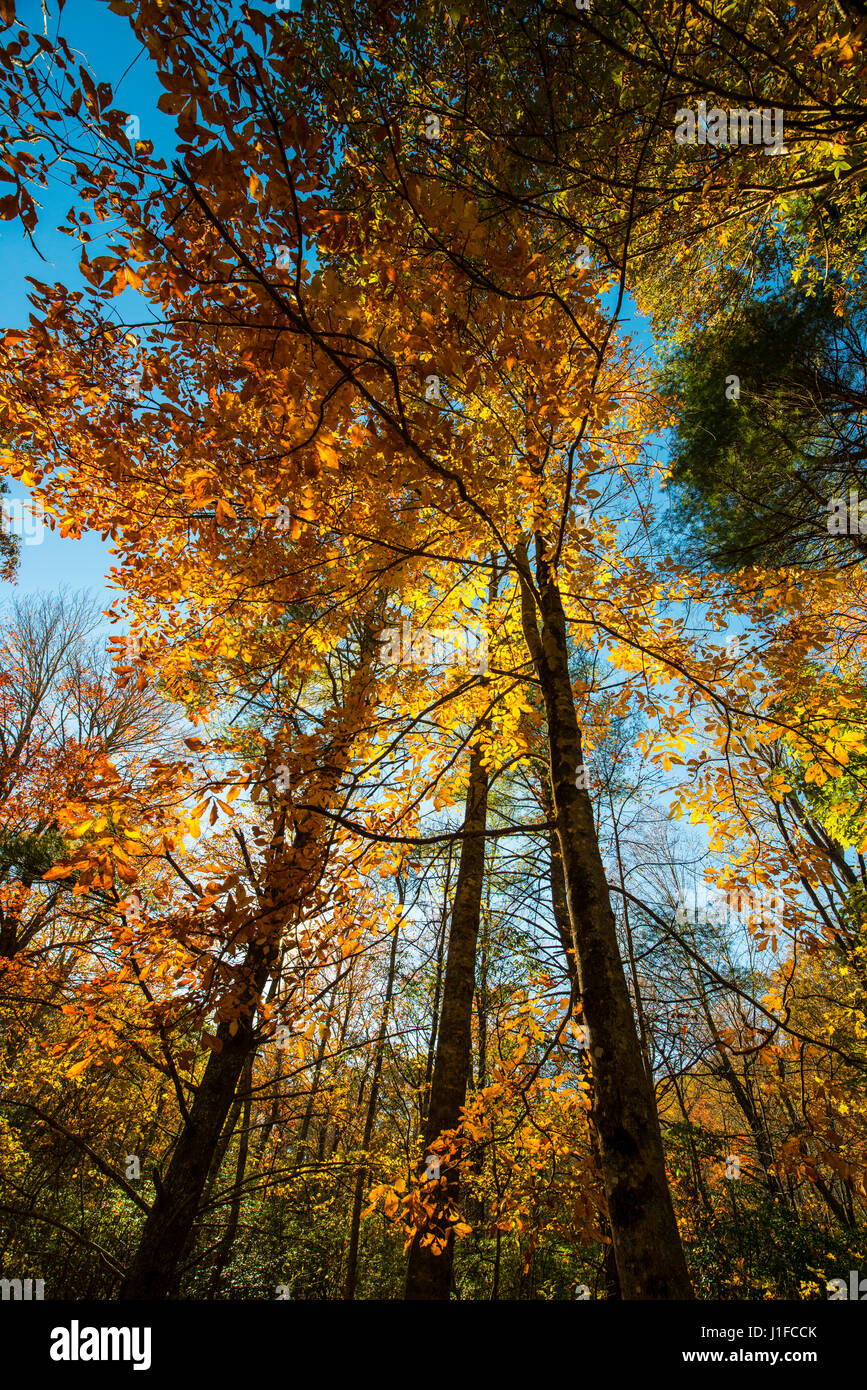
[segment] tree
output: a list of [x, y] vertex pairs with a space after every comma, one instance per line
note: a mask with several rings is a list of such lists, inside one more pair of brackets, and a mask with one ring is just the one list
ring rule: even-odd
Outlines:
[[858, 507], [865, 480], [863, 323], [858, 309], [841, 318], [829, 296], [807, 298], [791, 288], [772, 298], [740, 304], [728, 322], [720, 323], [681, 346], [668, 358], [663, 379], [673, 410], [672, 477], [677, 499], [669, 520], [674, 530], [693, 534], [693, 558], [730, 569], [750, 565], [829, 565], [846, 557], [851, 564], [861, 564], [865, 551]]
[[[845, 905], [819, 908], [859, 841], [861, 599], [830, 572], [697, 574], [657, 550], [652, 525], [663, 468], [652, 447], [669, 414], [622, 322], [630, 288], [668, 332], [718, 334], [732, 283], [773, 284], [787, 255], [812, 287], [818, 219], [834, 212], [834, 260], [851, 313], [858, 198], [833, 135], [857, 149], [861, 96], [824, 15], [580, 12], [475, 9], [465, 15], [320, 4], [291, 17], [205, 4], [179, 18], [159, 3], [117, 0], [166, 89], [160, 107], [177, 118], [178, 149], [171, 169], [128, 136], [110, 90], [87, 75], [16, 130], [68, 161], [85, 288], [34, 283], [30, 326], [5, 334], [0, 355], [6, 468], [51, 509], [65, 535], [96, 528], [113, 540], [128, 636], [112, 642], [124, 693], [158, 692], [197, 732], [126, 767], [101, 763], [64, 789], [54, 814], [63, 848], [41, 882], [90, 928], [74, 971], [53, 982], [44, 1037], [14, 1040], [19, 1134], [4, 1151], [26, 1167], [28, 1200], [57, 1158], [70, 1201], [68, 1146], [86, 1156], [99, 1214], [61, 1217], [85, 1258], [128, 1297], [294, 1287], [313, 1297], [401, 1287], [401, 1236], [409, 1241], [408, 1292], [447, 1297], [457, 1268], [463, 1291], [565, 1294], [598, 1257], [609, 1230], [623, 1298], [690, 1296], [683, 1240], [706, 1288], [703, 1247], [688, 1204], [718, 1213], [717, 1149], [738, 1125], [795, 1215], [799, 1200], [782, 1181], [827, 1153], [853, 1194], [857, 1143], [840, 1148], [812, 1114], [810, 1142], [796, 1152], [786, 1082], [819, 1038], [788, 1011], [804, 973], [800, 947], [824, 912], [855, 948]], [[745, 978], [714, 936], [684, 932], [673, 904], [635, 886], [614, 794], [625, 763], [608, 734], [626, 723], [645, 784], [711, 832], [715, 871], [727, 891], [792, 891], [791, 935], [739, 929], [738, 948], [770, 949], [774, 962]], [[695, 99], [756, 104], [762, 82], [782, 106], [794, 162], [710, 143], [684, 153], [672, 136], [677, 109]], [[773, 321], [781, 346], [731, 455], [780, 419], [808, 378], [785, 366], [783, 343], [816, 341], [802, 308]], [[135, 1090], [146, 1095], [147, 1195], [123, 1177], [83, 1104], [112, 1064], [112, 1137], [136, 1128]], [[856, 1023], [845, 1045], [820, 1048], [814, 1092], [858, 1075]], [[767, 1178], [750, 1214], [731, 1203], [735, 1241], [767, 1220]], [[667, 1009], [666, 989], [700, 1021], [698, 1053]], [[415, 1171], [418, 1138], [446, 1164], [438, 1186]], [[821, 1170], [829, 1200], [802, 1203], [837, 1223], [849, 1208]], [[12, 114], [30, 78], [13, 62], [5, 80]], [[744, 652], [719, 632], [733, 620], [749, 628]], [[798, 448], [817, 439], [816, 422], [798, 416]], [[835, 1027], [859, 1007], [838, 990]], [[670, 288], [689, 269], [695, 300]], [[719, 1067], [721, 1047], [750, 1060]], [[15, 1198], [16, 1241], [29, 1218]]]
[[481, 749], [473, 747], [468, 776], [464, 832], [450, 924], [435, 1059], [424, 1126], [422, 1167], [423, 1179], [430, 1195], [428, 1224], [417, 1231], [411, 1243], [407, 1268], [406, 1297], [410, 1299], [448, 1299], [451, 1293], [454, 1246], [454, 1213], [460, 1188], [460, 1146], [449, 1141], [449, 1134], [457, 1130], [466, 1101], [472, 1054], [472, 1023], [476, 981], [476, 956], [484, 879], [485, 841], [489, 776]]

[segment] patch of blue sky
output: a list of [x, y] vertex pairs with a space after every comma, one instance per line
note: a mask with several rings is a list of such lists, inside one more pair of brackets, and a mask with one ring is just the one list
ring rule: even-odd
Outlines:
[[[48, 35], [53, 39], [59, 27], [81, 66], [88, 70], [96, 83], [108, 82], [112, 88], [114, 106], [138, 117], [140, 138], [154, 143], [154, 157], [170, 161], [174, 151], [174, 120], [156, 108], [163, 90], [146, 50], [140, 46], [126, 19], [111, 12], [102, 0], [70, 0], [60, 17], [48, 15]], [[16, 221], [0, 222], [0, 248], [4, 272], [0, 297], [0, 324], [6, 329], [27, 326], [32, 310], [28, 277], [50, 284], [60, 282], [74, 289], [86, 287], [78, 269], [82, 250], [79, 240], [60, 231], [75, 198], [65, 177], [66, 166], [61, 162], [51, 172], [47, 189], [37, 190], [40, 209], [39, 225], [31, 238]], [[96, 532], [86, 531], [80, 539], [64, 537], [47, 523], [40, 538], [21, 542], [17, 592], [31, 593], [64, 587], [90, 591], [107, 605], [117, 598], [117, 589], [110, 589], [111, 543]], [[141, 302], [143, 323], [152, 316], [144, 298], [129, 288], [111, 307], [118, 318], [131, 318], [130, 305], [136, 297]], [[111, 223], [91, 225], [94, 240], [88, 245], [88, 257], [103, 254], [111, 235]], [[29, 503], [30, 491], [21, 484], [11, 483], [11, 498]]]

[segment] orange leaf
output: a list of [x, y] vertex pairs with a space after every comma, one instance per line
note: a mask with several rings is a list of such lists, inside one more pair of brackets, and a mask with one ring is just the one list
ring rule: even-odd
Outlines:
[[46, 872], [42, 877], [42, 881], [50, 881], [70, 876], [75, 872], [73, 868], [69, 866], [57, 866]]
[[339, 456], [334, 448], [326, 444], [318, 444], [317, 449], [318, 455], [320, 460], [325, 467], [332, 468], [337, 468], [339, 464]]

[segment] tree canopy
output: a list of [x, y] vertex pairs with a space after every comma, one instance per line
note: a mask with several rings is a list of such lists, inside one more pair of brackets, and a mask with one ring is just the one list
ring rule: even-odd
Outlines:
[[67, 34], [30, 29], [4, 0], [1, 218], [38, 245], [58, 178], [70, 203], [63, 230], [81, 249], [76, 274], [30, 278], [30, 317], [0, 336], [3, 472], [30, 491], [57, 535], [110, 540], [116, 601], [103, 613], [71, 591], [6, 603], [0, 630], [0, 1212], [9, 1277], [45, 1279], [55, 1297], [105, 1299], [824, 1299], [863, 1249], [867, 1188], [865, 595], [858, 491], [865, 479], [863, 7], [564, 4], [311, 4], [298, 11], [108, 0], [155, 79], [175, 138], [161, 149]]

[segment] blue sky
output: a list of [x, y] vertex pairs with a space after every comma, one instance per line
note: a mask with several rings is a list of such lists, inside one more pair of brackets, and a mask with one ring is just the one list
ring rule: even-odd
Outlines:
[[[110, 82], [114, 93], [114, 105], [140, 117], [140, 139], [153, 140], [155, 157], [171, 158], [173, 143], [173, 119], [158, 110], [156, 104], [163, 91], [146, 54], [134, 38], [126, 19], [112, 13], [104, 0], [68, 0], [61, 16], [60, 29], [81, 65], [86, 65], [97, 82]], [[82, 283], [78, 270], [81, 249], [78, 241], [57, 231], [73, 202], [61, 166], [51, 187], [40, 195], [41, 213], [34, 246], [16, 221], [0, 223], [0, 323], [5, 329], [26, 325], [30, 313], [28, 276], [51, 283], [57, 279], [75, 288]], [[118, 595], [106, 587], [106, 575], [112, 563], [109, 546], [97, 533], [87, 533], [79, 540], [63, 539], [46, 525], [41, 543], [21, 546], [16, 589], [20, 594], [65, 586], [90, 590], [108, 605]], [[18, 17], [41, 33], [43, 29], [40, 0], [19, 0]], [[23, 501], [30, 497], [26, 487], [10, 482], [10, 495]], [[58, 26], [55, 2], [49, 12], [48, 35], [53, 39]], [[88, 251], [91, 257], [102, 252], [93, 247]]]

